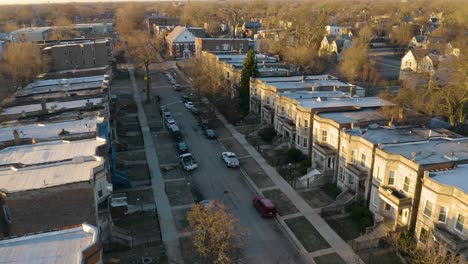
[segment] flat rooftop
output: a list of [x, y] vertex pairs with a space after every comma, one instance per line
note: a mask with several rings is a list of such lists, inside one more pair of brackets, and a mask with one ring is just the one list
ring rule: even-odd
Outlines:
[[458, 187], [466, 193], [468, 193], [468, 164], [462, 164], [464, 165], [459, 165], [454, 169], [449, 170], [445, 171], [431, 172], [429, 173], [430, 178], [442, 184], [452, 186]]
[[82, 251], [98, 242], [99, 238], [98, 231], [94, 226], [83, 224], [82, 226], [63, 230], [32, 235], [29, 235], [12, 239], [0, 240], [0, 263], [33, 264], [64, 263], [81, 263], [82, 255]]
[[98, 157], [82, 157], [75, 157], [72, 161], [68, 161], [38, 166], [33, 166], [21, 168], [16, 168], [12, 167], [0, 169], [0, 189], [5, 192], [10, 193], [32, 190], [40, 189], [73, 183], [89, 181], [93, 178], [93, 169], [103, 164], [102, 158]]
[[285, 91], [279, 94], [282, 96], [297, 100], [302, 99], [309, 99], [328, 98], [332, 97], [339, 98], [346, 98], [350, 97], [348, 92], [336, 91], [299, 91], [295, 92]]
[[394, 144], [383, 145], [379, 148], [388, 153], [399, 154], [410, 160], [413, 160], [413, 153], [415, 156], [414, 161], [419, 164], [423, 165], [465, 160], [468, 160], [468, 138], [432, 138], [428, 140], [408, 143]]
[[301, 82], [303, 78], [305, 82], [309, 81], [324, 80], [338, 80], [338, 78], [330, 75], [325, 74], [323, 75], [313, 75], [297, 76], [277, 77], [268, 77], [258, 78], [256, 79], [260, 80], [265, 83], [272, 84], [270, 83], [289, 82]]
[[101, 39], [99, 39], [94, 41], [90, 40], [78, 41], [74, 41], [66, 42], [68, 41], [61, 42], [57, 44], [50, 46], [44, 48], [43, 50], [48, 50], [52, 49], [56, 47], [62, 47], [75, 46], [88, 45], [101, 44], [109, 42], [109, 40]]
[[383, 119], [382, 114], [376, 109], [362, 109], [364, 110], [354, 111], [331, 112], [322, 113], [316, 114], [321, 117], [332, 120], [339, 124], [346, 124], [362, 122], [367, 122], [375, 120], [379, 120]]
[[429, 129], [398, 128], [382, 127], [380, 126], [378, 127], [364, 129], [356, 128], [346, 131], [346, 133], [357, 136], [361, 137], [374, 144], [385, 144], [396, 143], [415, 142], [419, 141], [426, 140], [428, 135]]
[[19, 132], [21, 138], [46, 139], [50, 139], [59, 138], [59, 134], [64, 130], [70, 133], [70, 135], [88, 133], [97, 131], [97, 124], [102, 123], [105, 119], [102, 117], [97, 117], [93, 118], [88, 118], [76, 120], [52, 123], [45, 123], [43, 124], [39, 123], [22, 125], [8, 126], [0, 126], [0, 142], [8, 141], [14, 139], [13, 133], [15, 130]]
[[[81, 108], [85, 107], [89, 105], [101, 105], [105, 102], [103, 98], [92, 98], [88, 99], [69, 101], [60, 101], [44, 103], [47, 110], [52, 111], [68, 110], [72, 109]], [[42, 109], [41, 104], [32, 104], [30, 105], [13, 106], [11, 107], [1, 109], [0, 115], [11, 115], [41, 111]]]
[[346, 108], [344, 107], [354, 108], [357, 110], [363, 108], [370, 108], [374, 107], [374, 108], [394, 105], [390, 102], [377, 97], [354, 97], [352, 98], [332, 98], [308, 99], [297, 99], [299, 105], [305, 108], [316, 109], [326, 108], [330, 109], [337, 108]]
[[52, 29], [52, 27], [27, 27], [25, 28], [21, 28], [11, 32], [10, 34], [26, 33], [30, 32], [34, 32], [41, 33], [46, 31]]
[[79, 90], [94, 89], [98, 89], [102, 87], [105, 83], [106, 75], [100, 75], [98, 76], [84, 77], [76, 78], [62, 79], [42, 80], [36, 81], [17, 91], [15, 95], [17, 97], [25, 96], [43, 93], [48, 93], [60, 91], [66, 91], [64, 92]]
[[13, 164], [21, 164], [26, 165], [41, 164], [60, 161], [69, 160], [79, 156], [94, 156], [98, 147], [106, 144], [106, 140], [102, 138], [97, 138], [93, 139], [89, 139], [73, 141], [64, 141], [64, 140], [36, 143], [38, 144], [14, 146], [6, 148], [0, 151], [0, 166], [3, 166]]

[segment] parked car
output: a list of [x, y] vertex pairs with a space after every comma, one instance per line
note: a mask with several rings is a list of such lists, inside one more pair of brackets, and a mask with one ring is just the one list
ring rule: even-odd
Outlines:
[[262, 217], [275, 217], [277, 212], [275, 205], [269, 199], [262, 197], [258, 196], [253, 199], [253, 204]]
[[239, 161], [236, 156], [235, 153], [231, 152], [222, 152], [221, 156], [223, 160], [228, 168], [235, 168], [239, 167]]
[[172, 118], [172, 114], [168, 111], [167, 112], [167, 108], [166, 111], [163, 112], [164, 118], [165, 119], [167, 119]]
[[199, 114], [198, 108], [197, 108], [194, 106], [189, 109], [192, 114], [197, 115]]
[[181, 85], [176, 83], [176, 84], [173, 85], [174, 90], [177, 91], [181, 91], [182, 90]]
[[212, 129], [206, 129], [205, 132], [206, 137], [209, 139], [214, 139], [216, 138], [216, 134], [214, 130]]
[[186, 143], [182, 141], [183, 142], [180, 142], [176, 144], [179, 155], [180, 154], [188, 153], [189, 151], [188, 147]]
[[171, 117], [165, 119], [166, 125], [168, 128], [169, 128], [174, 125], [176, 125], [176, 121]]
[[183, 137], [182, 138], [182, 134], [178, 126], [174, 124], [169, 127], [169, 132], [170, 130], [171, 135], [176, 142], [181, 142]]
[[167, 112], [168, 112], [168, 110], [166, 106], [161, 106], [160, 105], [159, 112], [162, 116], [162, 113]]
[[210, 127], [208, 126], [209, 122], [207, 120], [200, 118], [199, 121], [200, 128], [204, 130], [206, 130]]
[[185, 153], [181, 155], [180, 154], [179, 159], [181, 164], [184, 170], [189, 171], [195, 170], [198, 166], [196, 162], [191, 153]]
[[191, 101], [191, 97], [184, 95], [182, 95], [181, 98], [182, 102], [185, 103]]
[[191, 101], [187, 101], [189, 102], [185, 102], [184, 104], [187, 109], [189, 109], [195, 106], [194, 105]]

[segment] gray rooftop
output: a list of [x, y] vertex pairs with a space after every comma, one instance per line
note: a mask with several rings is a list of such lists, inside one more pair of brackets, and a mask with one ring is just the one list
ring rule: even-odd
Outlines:
[[84, 77], [76, 78], [62, 79], [42, 80], [31, 83], [16, 92], [15, 96], [19, 97], [43, 93], [47, 93], [61, 91], [67, 92], [70, 91], [92, 89], [97, 89], [102, 87], [105, 83], [106, 75], [100, 75], [98, 76]]
[[257, 78], [257, 79], [262, 81], [262, 82], [270, 84], [270, 83], [285, 82], [301, 82], [304, 77], [305, 82], [309, 81], [322, 80], [337, 80], [338, 78], [333, 76], [324, 74], [325, 75], [314, 75], [298, 76], [278, 77], [271, 77]]
[[20, 125], [10, 126], [0, 126], [0, 142], [8, 141], [14, 139], [13, 134], [15, 130], [19, 132], [21, 138], [46, 139], [58, 139], [59, 135], [62, 130], [68, 131], [70, 135], [77, 134], [91, 133], [97, 131], [97, 124], [104, 122], [104, 118], [100, 117], [95, 117], [93, 118], [88, 118], [76, 120], [62, 122], [50, 123], [46, 123], [42, 124], [40, 123]]
[[379, 146], [383, 151], [394, 154], [399, 154], [411, 160], [413, 159], [413, 153], [415, 156], [414, 161], [421, 165], [434, 164], [455, 161], [468, 160], [468, 138], [458, 138], [454, 139], [450, 138], [431, 138], [429, 140], [409, 143], [393, 144]]
[[348, 92], [336, 91], [297, 91], [295, 92], [285, 91], [279, 94], [282, 96], [288, 97], [295, 100], [302, 99], [310, 99], [325, 98], [329, 98], [333, 97], [338, 98], [344, 98], [349, 97], [349, 93]]
[[0, 151], [0, 166], [3, 166], [13, 164], [20, 164], [27, 165], [40, 164], [61, 161], [72, 159], [79, 156], [92, 156], [96, 154], [96, 149], [106, 143], [105, 139], [99, 138], [95, 138], [93, 139], [89, 139], [73, 141], [63, 141], [65, 140], [37, 143], [38, 144], [14, 146], [6, 148]]
[[86, 224], [81, 225], [83, 226], [53, 232], [49, 232], [10, 239], [0, 241], [0, 263], [31, 264], [66, 263], [75, 264], [82, 263], [82, 251], [92, 245], [99, 242], [99, 234], [97, 228]]
[[390, 102], [377, 97], [362, 97], [364, 98], [356, 97], [351, 98], [330, 98], [310, 99], [297, 99], [299, 105], [305, 108], [316, 109], [327, 108], [331, 110], [333, 108], [342, 108], [346, 107], [358, 109], [365, 108], [370, 108], [375, 107], [373, 108], [394, 105]]
[[[103, 98], [92, 98], [88, 99], [69, 101], [61, 101], [49, 102], [45, 103], [45, 108], [49, 111], [56, 111], [74, 109], [81, 108], [85, 107], [89, 105], [102, 105], [104, 102]], [[0, 110], [0, 115], [11, 115], [41, 111], [42, 109], [41, 104], [33, 104], [29, 105], [25, 105], [15, 106], [4, 108]]]
[[361, 129], [356, 127], [353, 129], [351, 129], [345, 132], [348, 134], [361, 137], [374, 144], [386, 144], [397, 143], [414, 142], [421, 141], [427, 139], [429, 129], [409, 128], [380, 127]]
[[453, 169], [445, 171], [431, 172], [429, 174], [432, 179], [442, 184], [458, 187], [459, 188], [466, 193], [468, 193], [468, 164], [462, 164], [464, 165], [460, 165]]
[[365, 109], [358, 111], [353, 111], [333, 112], [319, 113], [318, 116], [335, 121], [339, 124], [347, 124], [361, 122], [367, 122], [375, 120], [380, 120], [384, 118], [377, 109], [369, 109]]

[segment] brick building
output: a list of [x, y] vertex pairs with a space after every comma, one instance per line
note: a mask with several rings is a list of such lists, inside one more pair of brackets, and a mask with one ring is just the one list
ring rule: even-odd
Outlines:
[[235, 51], [241, 53], [245, 53], [250, 49], [254, 49], [254, 41], [247, 38], [196, 38], [195, 43], [196, 57], [200, 57], [203, 51]]

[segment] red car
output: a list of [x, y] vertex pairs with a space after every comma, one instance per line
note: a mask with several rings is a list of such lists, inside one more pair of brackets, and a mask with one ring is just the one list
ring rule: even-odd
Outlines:
[[253, 200], [253, 204], [254, 206], [261, 215], [263, 217], [275, 217], [277, 212], [276, 209], [275, 205], [269, 199], [262, 197], [255, 197]]

